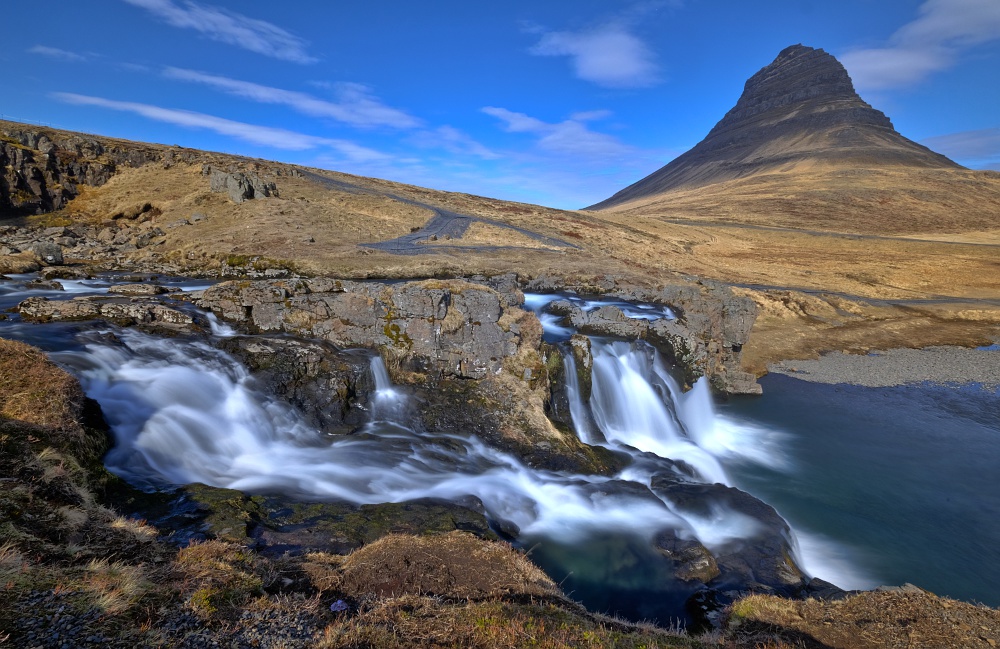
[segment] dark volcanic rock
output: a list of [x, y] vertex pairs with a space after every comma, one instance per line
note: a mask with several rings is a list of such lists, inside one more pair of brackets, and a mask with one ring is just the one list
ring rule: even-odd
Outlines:
[[962, 168], [950, 160], [902, 136], [895, 131], [888, 117], [865, 102], [857, 95], [847, 71], [833, 56], [819, 49], [795, 45], [782, 51], [775, 60], [749, 78], [738, 102], [698, 145], [659, 170], [588, 209], [604, 209], [680, 188], [691, 188], [731, 180], [766, 171], [775, 171], [804, 160], [861, 166], [892, 165], [926, 168]]
[[360, 355], [343, 352], [326, 343], [285, 337], [249, 336], [237, 336], [222, 340], [218, 345], [238, 358], [273, 392], [295, 406], [304, 416], [310, 426], [328, 433], [343, 433], [365, 422], [368, 413], [351, 407], [354, 403], [365, 401], [374, 388], [370, 376], [368, 359]]

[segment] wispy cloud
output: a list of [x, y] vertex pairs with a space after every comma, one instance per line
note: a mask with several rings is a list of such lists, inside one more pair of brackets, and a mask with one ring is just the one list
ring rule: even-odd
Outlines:
[[214, 40], [246, 49], [269, 57], [303, 64], [317, 62], [316, 58], [307, 53], [307, 41], [269, 22], [252, 18], [221, 7], [201, 4], [190, 0], [122, 0], [127, 3], [145, 9], [161, 20], [175, 27], [195, 30]]
[[986, 129], [967, 131], [926, 138], [920, 142], [928, 147], [964, 164], [975, 167], [995, 168], [1000, 162], [1000, 128]]
[[634, 88], [651, 86], [659, 82], [659, 69], [651, 49], [623, 23], [614, 22], [581, 31], [545, 31], [535, 27], [530, 31], [542, 33], [539, 41], [528, 51], [532, 54], [542, 56], [569, 56], [575, 75], [579, 78], [605, 87], [620, 88]]
[[36, 45], [26, 50], [29, 53], [40, 55], [69, 62], [81, 62], [86, 61], [89, 57], [81, 54], [57, 48], [40, 45]]
[[958, 61], [962, 52], [973, 46], [1000, 38], [1000, 3], [996, 0], [927, 0], [919, 6], [918, 17], [896, 31], [884, 47], [857, 49], [841, 54], [840, 59], [859, 88], [869, 90], [913, 86], [933, 73], [950, 68]]
[[203, 129], [254, 144], [283, 150], [298, 151], [321, 148], [333, 149], [349, 160], [368, 161], [389, 157], [382, 153], [346, 140], [326, 138], [283, 129], [245, 123], [197, 112], [155, 106], [147, 104], [120, 101], [71, 93], [56, 92], [52, 95], [56, 100], [75, 105], [92, 106], [136, 114], [153, 120], [187, 128]]
[[422, 121], [401, 110], [385, 105], [374, 95], [369, 87], [354, 83], [335, 83], [331, 87], [337, 101], [327, 101], [302, 92], [286, 90], [220, 76], [212, 75], [192, 70], [169, 67], [163, 73], [168, 78], [206, 85], [230, 94], [263, 103], [284, 105], [304, 114], [316, 117], [329, 118], [357, 127], [364, 128], [384, 126], [403, 129], [418, 127]]
[[439, 148], [458, 156], [472, 156], [486, 160], [500, 159], [500, 155], [477, 141], [466, 133], [454, 127], [448, 125], [444, 125], [433, 129], [422, 130], [410, 138], [410, 142], [421, 148]]
[[483, 107], [481, 111], [502, 121], [507, 132], [518, 133], [528, 133], [536, 135], [538, 148], [548, 153], [588, 160], [606, 161], [634, 154], [635, 149], [610, 135], [591, 130], [586, 121], [607, 117], [610, 113], [606, 111], [593, 111], [573, 114], [570, 119], [557, 123], [548, 123], [525, 114], [498, 107]]

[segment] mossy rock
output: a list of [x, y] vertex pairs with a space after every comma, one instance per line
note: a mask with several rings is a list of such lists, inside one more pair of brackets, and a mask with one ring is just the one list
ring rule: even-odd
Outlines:
[[317, 550], [346, 553], [373, 542], [389, 534], [397, 533], [421, 535], [446, 533], [458, 530], [471, 533], [481, 538], [496, 539], [478, 500], [472, 499], [465, 505], [436, 499], [423, 499], [406, 502], [356, 506], [348, 503], [296, 503], [277, 498], [266, 498], [262, 504], [270, 513], [257, 529], [255, 535], [259, 542], [274, 549], [294, 551]]
[[251, 526], [264, 517], [262, 498], [251, 496], [236, 490], [208, 486], [200, 483], [184, 486], [182, 490], [183, 498], [195, 505], [198, 514], [203, 515], [200, 524], [201, 530], [209, 537], [229, 542], [247, 543]]

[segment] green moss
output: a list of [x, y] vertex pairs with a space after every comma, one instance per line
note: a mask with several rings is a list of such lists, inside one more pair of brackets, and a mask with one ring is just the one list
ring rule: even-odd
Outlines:
[[260, 500], [235, 490], [212, 487], [196, 483], [185, 487], [184, 491], [192, 501], [196, 503], [203, 514], [205, 514], [204, 523], [210, 535], [221, 540], [232, 542], [246, 542], [248, 533], [248, 526], [259, 520], [262, 515]]
[[403, 332], [398, 324], [392, 321], [393, 317], [391, 309], [385, 317], [386, 323], [383, 329], [384, 335], [392, 341], [392, 346], [397, 349], [403, 349], [407, 351], [412, 350], [413, 343], [412, 339], [404, 332]]

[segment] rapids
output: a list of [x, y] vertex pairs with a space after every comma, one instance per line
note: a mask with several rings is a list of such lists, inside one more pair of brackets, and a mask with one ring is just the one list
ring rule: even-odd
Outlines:
[[[311, 428], [294, 408], [264, 390], [237, 360], [205, 340], [184, 337], [161, 338], [135, 330], [83, 324], [27, 325], [13, 320], [2, 324], [2, 334], [39, 344], [79, 378], [87, 394], [99, 402], [113, 432], [115, 444], [105, 459], [109, 469], [136, 485], [152, 489], [197, 482], [256, 493], [278, 493], [305, 500], [344, 500], [358, 504], [399, 502], [421, 498], [459, 499], [476, 496], [492, 520], [517, 531], [520, 543], [542, 545], [533, 556], [558, 579], [575, 571], [579, 580], [600, 565], [618, 567], [587, 584], [572, 581], [583, 601], [626, 615], [670, 619], [683, 601], [671, 601], [664, 593], [690, 595], [691, 587], [676, 588], [651, 545], [655, 536], [668, 529], [679, 539], [695, 539], [714, 552], [752, 539], [762, 531], [759, 521], [712, 501], [696, 515], [651, 488], [657, 475], [684, 482], [733, 484], [727, 466], [759, 466], [762, 470], [779, 471], [788, 464], [782, 452], [783, 434], [716, 414], [706, 379], [684, 393], [656, 350], [644, 343], [593, 339], [592, 395], [586, 403], [581, 398], [571, 354], [566, 354], [569, 400], [575, 429], [582, 441], [631, 455], [632, 463], [618, 475], [609, 477], [537, 470], [461, 431], [423, 431], [405, 387], [393, 386], [381, 358], [372, 355], [370, 366], [376, 390], [369, 404], [369, 422], [349, 436], [329, 436]], [[811, 555], [796, 558], [816, 575], [843, 585], [844, 566], [820, 562], [829, 547], [812, 539], [799, 546]], [[564, 338], [573, 331], [541, 311], [554, 297], [527, 295], [527, 305], [539, 310], [548, 337]], [[0, 302], [13, 303], [40, 291], [24, 289], [22, 277], [1, 285]], [[630, 305], [625, 311], [630, 318], [671, 317], [668, 309]], [[236, 332], [210, 314], [202, 314], [214, 337], [232, 337]], [[621, 608], [631, 592], [666, 598], [662, 607], [650, 609], [646, 600]], [[111, 279], [67, 284], [77, 293], [106, 291]], [[584, 309], [598, 308], [606, 303], [587, 300]], [[68, 295], [42, 291], [50, 300]]]

